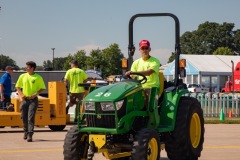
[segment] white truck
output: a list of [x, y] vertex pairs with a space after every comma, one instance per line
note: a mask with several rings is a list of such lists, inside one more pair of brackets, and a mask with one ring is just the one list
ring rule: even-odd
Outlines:
[[199, 84], [187, 84], [188, 91], [191, 92], [209, 92], [209, 88], [204, 87]]

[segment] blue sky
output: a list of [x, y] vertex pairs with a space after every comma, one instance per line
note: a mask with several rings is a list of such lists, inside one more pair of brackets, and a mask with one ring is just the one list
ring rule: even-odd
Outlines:
[[[240, 0], [201, 0], [197, 1], [189, 0], [98, 0], [0, 0], [1, 11], [0, 12], [0, 54], [8, 55], [11, 58], [16, 61], [17, 65], [21, 67], [25, 67], [25, 62], [31, 60], [35, 61], [38, 65], [42, 65], [44, 60], [52, 60], [52, 52], [51, 48], [55, 48], [55, 57], [66, 57], [69, 53], [74, 54], [79, 50], [84, 49], [88, 53], [93, 49], [102, 49], [108, 47], [110, 44], [117, 43], [124, 54], [127, 58], [128, 36], [128, 23], [131, 16], [140, 13], [170, 13], [174, 14], [179, 18], [181, 36], [184, 32], [196, 30], [199, 25], [207, 21], [221, 23], [226, 22], [235, 24], [234, 30], [240, 29]], [[174, 22], [172, 18], [168, 17], [155, 17], [151, 18], [137, 18], [134, 23], [134, 41], [136, 48], [141, 39], [147, 39], [151, 42], [152, 52], [152, 56], [158, 57], [163, 65], [166, 63], [170, 55], [174, 50], [175, 41], [174, 32]], [[133, 59], [141, 57], [137, 49]]]

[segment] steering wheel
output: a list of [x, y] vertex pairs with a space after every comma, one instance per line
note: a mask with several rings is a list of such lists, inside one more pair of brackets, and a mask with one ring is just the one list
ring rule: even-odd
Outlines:
[[142, 84], [146, 83], [147, 81], [147, 80], [146, 76], [140, 73], [136, 72], [133, 72], [129, 73], [131, 74], [126, 76], [130, 79], [132, 79], [132, 77], [130, 75], [136, 75], [141, 77], [143, 78], [137, 80]]

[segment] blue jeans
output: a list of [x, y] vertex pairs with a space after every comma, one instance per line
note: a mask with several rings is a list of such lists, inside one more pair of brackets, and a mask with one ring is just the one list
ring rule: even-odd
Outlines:
[[25, 99], [21, 102], [20, 107], [21, 114], [21, 118], [23, 122], [23, 128], [24, 132], [31, 133], [35, 132], [34, 131], [35, 116], [38, 105], [38, 99], [37, 97], [33, 99]]

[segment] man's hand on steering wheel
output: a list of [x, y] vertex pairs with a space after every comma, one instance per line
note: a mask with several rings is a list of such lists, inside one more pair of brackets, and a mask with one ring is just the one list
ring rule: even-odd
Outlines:
[[142, 77], [141, 79], [138, 79], [139, 82], [143, 84], [147, 82], [147, 80], [146, 76], [138, 72], [134, 72], [128, 71], [124, 74], [130, 79], [134, 79], [130, 76], [133, 75], [134, 75]]

